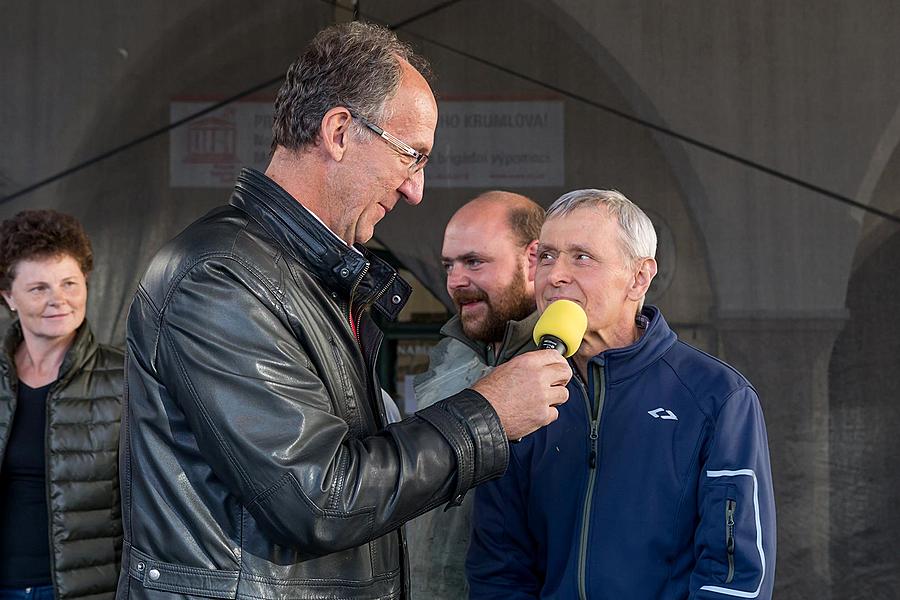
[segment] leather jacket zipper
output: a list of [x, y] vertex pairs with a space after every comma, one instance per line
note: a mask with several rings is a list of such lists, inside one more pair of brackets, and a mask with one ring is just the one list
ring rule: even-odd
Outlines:
[[[370, 268], [370, 263], [367, 261], [363, 269], [352, 286], [347, 307], [348, 321], [355, 336], [357, 344], [362, 351], [363, 347], [361, 339], [361, 319], [364, 308], [360, 310], [355, 319], [352, 310], [353, 295]], [[369, 387], [374, 388], [372, 392], [376, 398], [376, 405], [379, 409], [375, 419], [381, 421], [379, 427], [384, 428], [387, 424], [386, 417], [382, 408], [383, 404], [380, 400], [381, 389], [374, 385], [377, 378], [375, 374], [375, 367], [381, 344], [380, 340], [367, 360], [370, 380]], [[395, 271], [383, 286], [372, 297], [372, 302], [377, 301], [393, 283], [397, 276]]]
[[361, 339], [359, 333], [359, 326], [361, 315], [357, 315], [356, 321], [354, 322], [352, 310], [353, 297], [357, 288], [367, 273], [370, 267], [370, 263], [366, 261], [365, 265], [352, 286], [350, 292], [348, 299], [347, 312], [347, 321], [359, 347], [362, 348]]
[[575, 379], [581, 388], [587, 411], [590, 417], [588, 466], [589, 472], [586, 496], [583, 505], [581, 531], [579, 546], [578, 581], [579, 599], [584, 600], [588, 599], [586, 580], [586, 575], [591, 506], [597, 471], [599, 427], [606, 390], [603, 366], [590, 362], [589, 367], [591, 375], [590, 380], [595, 401], [591, 403], [591, 397], [587, 392], [587, 387], [576, 372]]
[[[376, 397], [376, 405], [378, 408], [378, 414], [377, 416], [380, 420], [380, 428], [384, 428], [388, 425], [387, 418], [383, 408], [384, 404], [381, 398], [381, 388], [374, 385], [377, 380], [376, 367], [379, 354], [383, 339], [383, 335], [379, 333], [380, 337], [375, 346], [368, 363], [369, 373], [374, 388], [373, 392]], [[391, 285], [397, 276], [396, 272], [391, 275], [388, 281], [373, 297], [373, 302], [378, 300]]]
[[736, 500], [728, 498], [726, 502], [725, 520], [726, 524], [726, 549], [728, 568], [727, 576], [724, 583], [731, 583], [734, 577], [734, 561], [735, 539], [734, 531], [735, 527], [734, 516], [736, 508]]
[[396, 272], [393, 272], [385, 284], [373, 297], [373, 302], [378, 300], [393, 283], [398, 276]]

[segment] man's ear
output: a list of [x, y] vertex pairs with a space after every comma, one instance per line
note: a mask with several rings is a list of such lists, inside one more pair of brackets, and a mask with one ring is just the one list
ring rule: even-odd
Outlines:
[[653, 258], [644, 258], [639, 261], [628, 296], [630, 300], [638, 301], [645, 296], [653, 279], [657, 273], [657, 261]]
[[526, 253], [528, 264], [528, 282], [534, 282], [537, 263], [537, 249], [539, 242], [538, 240], [533, 240], [526, 248]]
[[323, 149], [334, 161], [341, 161], [346, 152], [350, 136], [350, 129], [352, 122], [352, 116], [347, 108], [339, 106], [333, 108], [326, 112], [321, 121], [319, 136]]

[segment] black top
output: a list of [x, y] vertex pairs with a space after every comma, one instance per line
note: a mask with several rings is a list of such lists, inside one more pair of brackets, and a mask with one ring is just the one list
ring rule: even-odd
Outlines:
[[45, 481], [45, 444], [46, 400], [52, 383], [35, 389], [19, 381], [15, 414], [0, 473], [0, 587], [25, 587], [51, 584], [47, 495]]

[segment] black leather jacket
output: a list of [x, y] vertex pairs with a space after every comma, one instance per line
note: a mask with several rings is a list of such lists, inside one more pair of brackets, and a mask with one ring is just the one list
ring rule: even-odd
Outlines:
[[[468, 488], [505, 472], [509, 447], [495, 412], [483, 397], [470, 389], [387, 428], [373, 363], [382, 336], [367, 313], [371, 307], [393, 319], [405, 302], [410, 289], [387, 264], [349, 248], [276, 184], [258, 172], [246, 170], [239, 177], [230, 205], [212, 211], [163, 248], [153, 260], [134, 298], [127, 324], [127, 385], [121, 461], [125, 542], [118, 597], [305, 598], [396, 598], [408, 595], [404, 545], [399, 527], [404, 521], [448, 501], [460, 502]], [[358, 336], [349, 324], [350, 305]]]
[[[57, 600], [89, 599], [94, 600], [110, 599], [114, 596], [121, 553], [122, 535], [117, 464], [124, 360], [121, 350], [97, 344], [86, 321], [81, 326], [60, 367], [58, 380], [51, 385], [47, 398], [46, 461], [47, 496], [50, 539], [51, 575]], [[6, 331], [0, 361], [0, 465], [3, 460], [16, 408], [18, 380], [13, 357], [23, 338], [20, 325], [17, 320]]]

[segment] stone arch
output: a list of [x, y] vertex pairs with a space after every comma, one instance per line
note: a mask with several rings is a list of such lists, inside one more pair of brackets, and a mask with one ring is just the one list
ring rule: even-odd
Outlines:
[[[587, 31], [583, 25], [559, 8], [540, 0], [528, 1], [560, 27], [593, 58], [599, 68], [617, 88], [627, 101], [629, 112], [638, 118], [665, 127], [667, 123], [649, 96], [621, 64], [594, 35]], [[662, 134], [653, 134], [653, 138], [669, 166], [678, 186], [679, 193], [687, 208], [691, 224], [702, 247], [702, 253], [706, 260], [706, 270], [710, 279], [714, 304], [718, 305], [714, 270], [708, 259], [709, 255], [707, 241], [697, 215], [709, 212], [710, 200], [705, 188], [692, 165], [684, 144], [672, 137]]]
[[[900, 312], [894, 309], [900, 293], [900, 280], [894, 275], [900, 262], [900, 225], [877, 216], [854, 211], [861, 222], [860, 237], [847, 287], [846, 300], [849, 318], [835, 344], [829, 367], [830, 415], [829, 431], [831, 483], [831, 568], [835, 597], [880, 597], [891, 589], [897, 590], [896, 574], [900, 564], [893, 542], [900, 533], [900, 519], [894, 509], [900, 490], [897, 480], [887, 475], [900, 458], [900, 440], [895, 433], [900, 427], [900, 407], [895, 400], [900, 394], [900, 380], [896, 375], [900, 344], [896, 334], [900, 329]], [[895, 215], [900, 209], [900, 110], [900, 105], [879, 139], [857, 197], [861, 201]]]
[[[874, 150], [865, 174], [858, 190], [856, 197], [859, 201], [893, 214], [900, 214], [900, 197], [896, 192], [900, 187], [898, 181], [900, 177], [898, 153], [900, 146], [900, 103], [885, 128]], [[860, 210], [855, 210], [854, 215], [861, 223], [860, 241], [854, 257], [854, 270], [859, 266], [898, 229], [898, 225], [876, 215], [865, 214]]]
[[886, 590], [897, 589], [896, 573], [900, 570], [900, 556], [894, 549], [896, 537], [900, 531], [900, 519], [894, 507], [900, 495], [900, 481], [891, 476], [900, 457], [900, 404], [900, 379], [896, 376], [900, 352], [900, 313], [894, 308], [900, 293], [900, 279], [893, 275], [900, 263], [900, 231], [895, 231], [855, 268], [849, 280], [847, 301], [850, 317], [835, 344], [829, 367], [830, 413], [829, 435], [830, 455], [831, 554], [830, 559], [835, 598], [852, 597], [888, 597]]

